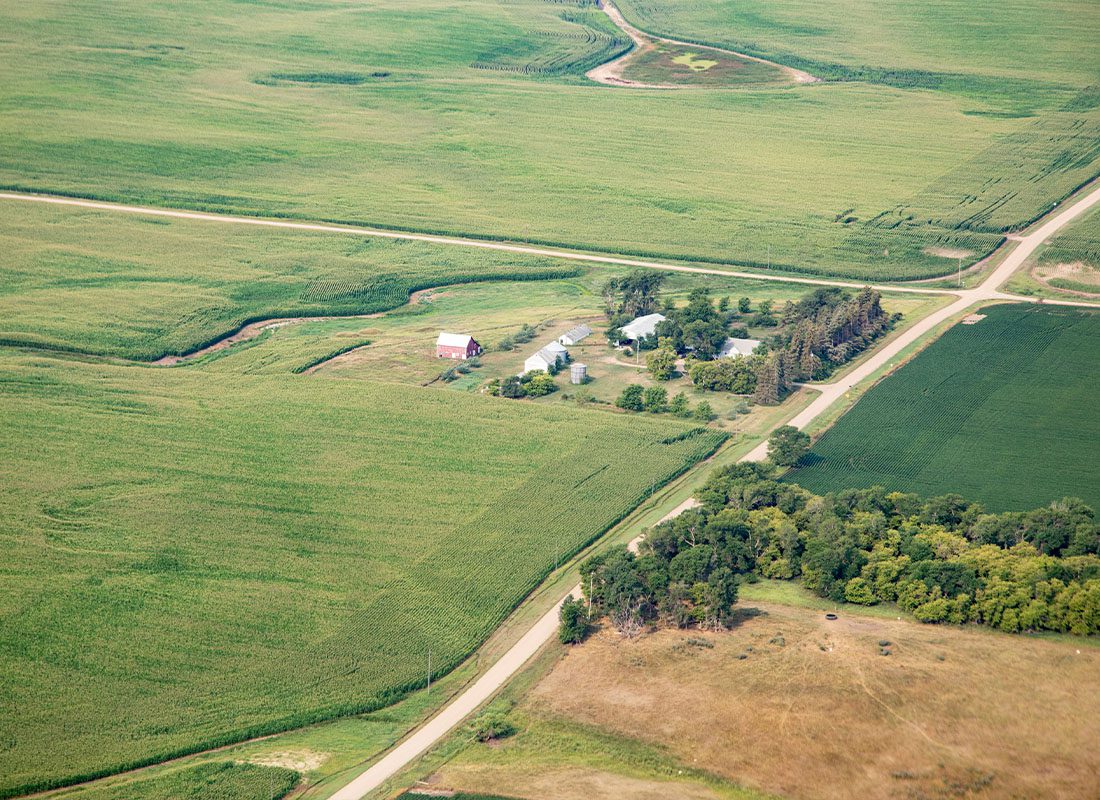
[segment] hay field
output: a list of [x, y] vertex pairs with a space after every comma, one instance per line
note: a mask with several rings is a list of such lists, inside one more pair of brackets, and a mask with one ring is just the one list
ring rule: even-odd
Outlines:
[[[605, 632], [569, 652], [512, 713], [517, 721], [529, 720], [535, 740], [517, 746], [538, 749], [538, 730], [575, 727], [650, 745], [687, 766], [770, 794], [803, 800], [840, 800], [844, 798], [1077, 798], [1093, 796], [1100, 777], [1092, 746], [1100, 734], [1099, 650], [1090, 646], [848, 614], [831, 623], [817, 610], [745, 600], [740, 605], [761, 611], [727, 634], [663, 631], [630, 642]], [[494, 750], [472, 747], [440, 771], [440, 784], [492, 792], [514, 787], [510, 775], [509, 742]], [[880, 656], [881, 642], [889, 642], [890, 656]], [[589, 776], [600, 774], [600, 764], [589, 764]], [[536, 797], [515, 787], [519, 797]], [[589, 798], [612, 797], [596, 791]]]
[[0, 682], [7, 712], [0, 723], [0, 794], [103, 772], [222, 742], [384, 704], [425, 679], [429, 647], [437, 675], [460, 662], [553, 567], [631, 510], [648, 492], [716, 448], [723, 434], [708, 431], [677, 439], [687, 426], [657, 419], [636, 419], [388, 384], [301, 375], [257, 376], [73, 361], [5, 350], [0, 361], [0, 526], [5, 578], [0, 600]]
[[[846, 82], [762, 90], [636, 91], [587, 83], [582, 70], [616, 49], [608, 21], [587, 3], [386, 1], [363, 6], [328, 0], [307, 4], [241, 4], [223, 0], [167, 6], [97, 0], [76, 6], [31, 0], [9, 14], [2, 89], [0, 185], [151, 203], [338, 220], [814, 272], [883, 279], [943, 275], [958, 265], [936, 251], [964, 249], [974, 261], [996, 245], [1004, 230], [1026, 222], [1096, 173], [1097, 113], [1082, 72], [1053, 71], [1036, 93], [1011, 87], [981, 94]], [[1043, 30], [1043, 36], [1080, 53], [1090, 28]]]
[[874, 484], [927, 496], [955, 492], [997, 511], [1034, 509], [1066, 496], [1077, 496], [1094, 508], [1100, 507], [1100, 465], [1094, 456], [1100, 447], [1100, 417], [1096, 412], [1095, 388], [1100, 382], [1100, 313], [1070, 309], [1027, 305], [996, 305], [980, 310], [986, 317], [973, 325], [956, 325], [904, 367], [880, 382], [815, 443], [805, 466], [789, 472], [786, 478], [818, 493]]

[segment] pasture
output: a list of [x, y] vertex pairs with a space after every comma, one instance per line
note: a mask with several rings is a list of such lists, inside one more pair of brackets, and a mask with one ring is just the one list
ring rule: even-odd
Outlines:
[[224, 742], [384, 705], [426, 680], [428, 652], [437, 676], [464, 659], [551, 569], [630, 511], [648, 493], [717, 447], [723, 434], [706, 430], [681, 438], [688, 426], [657, 419], [637, 419], [386, 384], [306, 375], [263, 376], [84, 362], [5, 351], [0, 359], [0, 515], [6, 574], [0, 601], [0, 680], [8, 711], [0, 722], [0, 795], [68, 781]]
[[[621, 47], [609, 21], [587, 3], [386, 1], [360, 7], [330, 0], [303, 5], [233, 3], [228, 0], [166, 6], [100, 0], [75, 6], [31, 0], [9, 14], [0, 124], [0, 185], [158, 204], [335, 220], [781, 269], [883, 279], [941, 275], [957, 267], [944, 250], [965, 250], [971, 262], [995, 247], [1005, 230], [1024, 224], [1096, 173], [1098, 111], [1083, 87], [1095, 82], [1081, 59], [1039, 79], [1043, 91], [955, 92], [936, 86], [913, 90], [856, 81], [779, 88], [666, 92], [606, 87], [586, 81], [583, 70]], [[1080, 51], [1091, 39], [1087, 16], [1083, 25], [1039, 31], [1049, 48]], [[927, 42], [955, 22], [947, 18], [922, 31]], [[1030, 117], [1014, 105], [1024, 96]]]
[[[518, 700], [509, 717], [521, 732], [495, 747], [471, 743], [431, 777], [440, 786], [534, 798], [546, 796], [598, 800], [627, 796], [696, 798], [774, 796], [824, 800], [876, 798], [1015, 797], [1076, 798], [1090, 795], [1100, 778], [1091, 743], [1100, 735], [1100, 701], [1095, 690], [1100, 649], [1082, 644], [1016, 637], [979, 630], [933, 626], [844, 608], [836, 621], [827, 621], [820, 610], [746, 598], [738, 604], [751, 611], [733, 630], [719, 634], [665, 630], [629, 641], [608, 630], [564, 652], [552, 670]], [[620, 791], [625, 782], [645, 771], [665, 785], [647, 794]], [[723, 781], [747, 787], [738, 792]], [[884, 641], [891, 655], [881, 656]]]
[[980, 310], [986, 317], [975, 324], [954, 326], [902, 368], [868, 391], [863, 398], [814, 444], [807, 465], [787, 473], [787, 479], [817, 493], [877, 485], [927, 496], [956, 492], [995, 511], [1031, 509], [1066, 496], [1078, 496], [1093, 508], [1100, 508], [1100, 467], [1095, 456], [1100, 446], [1100, 419], [1096, 412], [1095, 388], [1100, 382], [1100, 315], [1094, 312], [1030, 305], [996, 305]]

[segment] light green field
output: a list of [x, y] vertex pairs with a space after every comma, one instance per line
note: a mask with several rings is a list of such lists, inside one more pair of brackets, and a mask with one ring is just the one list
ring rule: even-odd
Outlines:
[[463, 248], [447, 248], [412, 242], [142, 217], [10, 203], [0, 206], [0, 270], [0, 341], [148, 360], [191, 351], [238, 328], [247, 321], [275, 317], [362, 314], [387, 310], [406, 303], [410, 291], [439, 284], [508, 278], [541, 278], [579, 273], [579, 269], [565, 262]]
[[89, 774], [384, 703], [396, 692], [423, 682], [431, 647], [433, 670], [444, 672], [466, 656], [550, 569], [633, 508], [645, 494], [717, 446], [721, 434], [710, 432], [672, 441], [686, 426], [656, 419], [636, 419], [399, 386], [301, 375], [269, 377], [75, 362], [6, 352], [0, 364], [0, 470], [5, 587], [0, 604], [0, 668], [7, 711], [0, 726], [0, 793]]
[[990, 98], [853, 83], [753, 91], [654, 92], [597, 86], [583, 79], [583, 70], [605, 54], [609, 22], [591, 7], [523, 0], [513, 3], [384, 0], [366, 7], [328, 0], [308, 4], [240, 4], [222, 0], [166, 6], [97, 0], [76, 6], [31, 0], [8, 12], [0, 118], [0, 184], [152, 203], [367, 222], [394, 226], [869, 277], [912, 277], [944, 274], [958, 265], [935, 251], [964, 249], [973, 261], [998, 243], [1001, 231], [1029, 220], [1096, 172], [1097, 117], [1093, 100], [1077, 98], [1087, 71], [1088, 22], [1070, 32], [1043, 29], [1062, 49], [1081, 51], [1083, 67], [1057, 76], [1058, 88], [1028, 94], [1039, 118], [1004, 118], [1009, 90]]
[[80, 789], [64, 794], [65, 800], [279, 800], [293, 789], [298, 779], [297, 773], [288, 769], [222, 762], [202, 765], [164, 774], [153, 778], [139, 778], [121, 785]]
[[1100, 210], [1094, 210], [1057, 235], [1040, 250], [1031, 275], [1053, 288], [1096, 295], [1100, 295]]
[[1100, 71], [1100, 60], [1094, 46], [1100, 27], [1100, 9], [1088, 0], [1047, 0], [1006, 4], [997, 0], [943, 0], [934, 4], [913, 0], [892, 0], [886, 5], [869, 0], [710, 0], [619, 0], [618, 7], [631, 22], [646, 30], [688, 40], [717, 44], [805, 69], [824, 78], [847, 80], [860, 79], [901, 87], [915, 86], [1007, 101], [1022, 108], [1042, 101], [1044, 95], [1060, 88], [1094, 86]]

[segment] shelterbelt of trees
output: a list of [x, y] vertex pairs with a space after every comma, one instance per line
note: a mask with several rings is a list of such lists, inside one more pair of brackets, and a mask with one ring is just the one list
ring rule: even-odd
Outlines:
[[771, 478], [771, 464], [733, 464], [715, 473], [697, 495], [702, 505], [654, 528], [643, 541], [637, 556], [623, 549], [589, 559], [581, 568], [588, 616], [605, 616], [625, 634], [651, 624], [721, 626], [733, 617], [738, 581], [762, 577], [800, 580], [824, 598], [868, 605], [890, 601], [927, 623], [976, 623], [1011, 632], [1052, 630], [1084, 635], [1100, 633], [1100, 529], [1092, 509], [1070, 497], [1029, 512], [986, 513], [982, 506], [952, 494], [928, 499], [875, 487], [820, 496]]

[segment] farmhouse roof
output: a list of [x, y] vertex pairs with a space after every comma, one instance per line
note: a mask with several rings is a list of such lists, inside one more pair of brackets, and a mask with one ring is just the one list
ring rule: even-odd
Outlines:
[[578, 342], [592, 334], [592, 330], [591, 327], [585, 324], [581, 324], [566, 332], [560, 339], [567, 339], [574, 343]]
[[568, 352], [566, 347], [556, 340], [549, 343], [541, 349], [548, 351], [556, 355], [563, 355]]
[[665, 316], [659, 313], [654, 313], [639, 317], [627, 324], [621, 327], [623, 334], [631, 340], [635, 340], [653, 335], [657, 324], [665, 320]]
[[446, 346], [462, 348], [466, 348], [472, 340], [472, 337], [468, 335], [440, 332], [437, 341], [437, 346]]
[[731, 337], [726, 340], [719, 353], [719, 357], [727, 357], [746, 356], [751, 354], [760, 344], [758, 340]]

